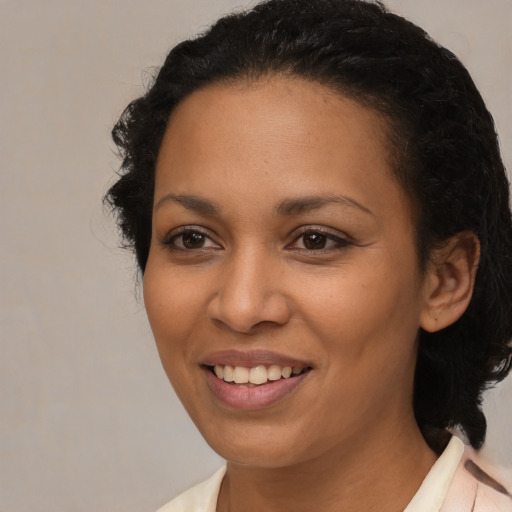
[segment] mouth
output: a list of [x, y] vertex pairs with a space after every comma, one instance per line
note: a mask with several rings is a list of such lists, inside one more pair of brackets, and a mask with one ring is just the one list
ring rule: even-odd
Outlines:
[[309, 362], [271, 351], [254, 349], [246, 351], [232, 350], [220, 351], [206, 355], [200, 364], [212, 397], [216, 403], [231, 410], [235, 409], [244, 411], [264, 409], [287, 400], [299, 390], [309, 380], [314, 368]]
[[262, 351], [251, 351], [246, 353], [235, 351], [227, 351], [214, 354], [201, 364], [210, 391], [216, 403], [232, 410], [249, 411], [262, 410], [286, 400], [298, 391], [308, 379], [314, 368], [304, 361], [294, 360], [278, 354]]
[[299, 365], [289, 366], [282, 366], [277, 364], [263, 365], [259, 365], [251, 367], [226, 365], [217, 364], [215, 365], [205, 365], [205, 368], [223, 382], [233, 386], [241, 386], [249, 388], [254, 387], [263, 386], [284, 380], [293, 379], [303, 375], [312, 370], [310, 366]]

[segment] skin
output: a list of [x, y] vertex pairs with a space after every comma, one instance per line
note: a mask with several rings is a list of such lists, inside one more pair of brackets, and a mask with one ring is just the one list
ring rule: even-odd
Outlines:
[[[439, 315], [449, 310], [447, 294], [457, 292], [458, 272], [467, 276], [466, 286], [471, 287], [471, 273], [446, 264], [419, 273], [410, 204], [392, 175], [384, 121], [372, 111], [316, 83], [281, 77], [273, 77], [249, 84], [209, 86], [188, 96], [172, 113], [157, 162], [152, 241], [144, 279], [144, 301], [164, 369], [189, 414], [211, 447], [229, 462], [219, 499], [217, 511], [348, 510], [402, 511], [437, 458], [420, 435], [411, 407], [418, 327], [436, 330], [460, 313]], [[200, 364], [212, 352], [231, 349], [240, 350], [263, 349], [308, 362], [312, 369], [297, 390], [271, 406], [252, 411], [231, 410], [213, 397]], [[283, 202], [311, 196], [346, 198], [307, 210], [275, 211]], [[187, 249], [178, 230], [182, 225], [205, 234], [200, 247]], [[304, 230], [327, 233], [325, 249], [311, 249]], [[215, 205], [217, 213], [174, 198], [170, 195], [198, 197]], [[446, 253], [454, 253], [470, 269], [467, 259], [454, 243]]]

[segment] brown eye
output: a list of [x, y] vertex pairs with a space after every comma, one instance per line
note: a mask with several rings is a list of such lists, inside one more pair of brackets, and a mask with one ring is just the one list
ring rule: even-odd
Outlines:
[[332, 233], [325, 232], [321, 228], [317, 229], [309, 229], [302, 232], [287, 248], [309, 252], [309, 254], [317, 253], [321, 254], [332, 251], [341, 250], [353, 245], [353, 244], [346, 236], [338, 236]]
[[203, 233], [197, 232], [190, 232], [182, 233], [181, 238], [183, 247], [187, 249], [195, 249], [202, 248], [204, 245], [207, 237]]
[[186, 253], [193, 254], [195, 250], [199, 252], [204, 251], [221, 250], [222, 246], [215, 242], [207, 233], [193, 227], [186, 227], [184, 226], [175, 230], [168, 235], [167, 239], [164, 239], [162, 243], [172, 251], [181, 251], [182, 254]]
[[327, 236], [321, 233], [315, 232], [310, 233], [303, 234], [303, 243], [305, 248], [309, 250], [324, 249], [326, 245], [327, 240]]

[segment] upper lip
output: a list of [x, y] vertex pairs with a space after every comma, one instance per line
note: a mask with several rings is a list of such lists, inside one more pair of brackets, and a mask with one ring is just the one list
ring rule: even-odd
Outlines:
[[288, 366], [293, 367], [303, 367], [312, 366], [306, 361], [271, 351], [258, 349], [248, 350], [249, 351], [227, 350], [214, 352], [205, 356], [201, 363], [202, 365], [209, 366], [220, 365], [224, 366], [228, 365], [232, 366], [253, 367], [263, 365], [268, 366], [273, 364], [284, 367]]

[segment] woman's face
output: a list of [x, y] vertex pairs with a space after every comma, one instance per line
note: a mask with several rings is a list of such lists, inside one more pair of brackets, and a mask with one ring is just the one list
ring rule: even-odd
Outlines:
[[163, 366], [178, 396], [208, 443], [222, 456], [231, 461], [257, 466], [280, 467], [355, 448], [373, 437], [387, 438], [415, 426], [412, 409], [412, 389], [420, 317], [425, 306], [425, 287], [419, 273], [409, 204], [392, 176], [383, 121], [373, 112], [317, 83], [276, 77], [253, 84], [210, 86], [192, 94], [180, 104], [171, 116], [157, 162], [152, 241], [144, 279], [144, 300]]

